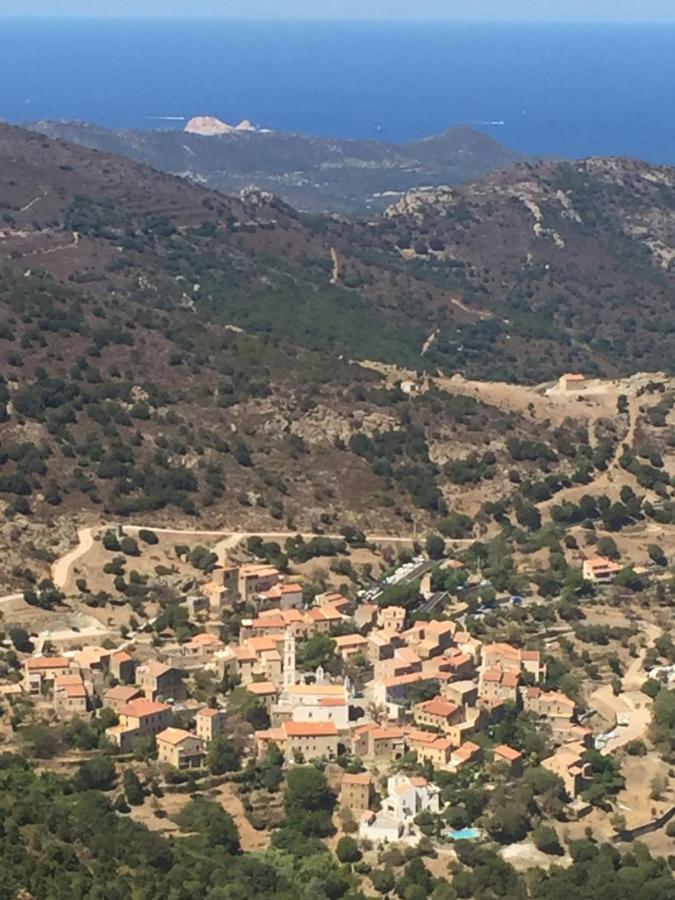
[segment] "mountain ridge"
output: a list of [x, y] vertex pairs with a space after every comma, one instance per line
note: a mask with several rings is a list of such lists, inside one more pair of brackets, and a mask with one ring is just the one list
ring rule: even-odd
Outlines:
[[117, 153], [171, 174], [176, 174], [225, 193], [234, 193], [251, 185], [273, 192], [296, 208], [315, 213], [332, 212], [359, 214], [381, 210], [387, 205], [387, 197], [424, 184], [455, 183], [478, 177], [497, 167], [510, 165], [525, 158], [470, 126], [457, 126], [425, 139], [399, 144], [369, 140], [329, 138], [270, 131], [231, 130], [223, 134], [203, 135], [175, 130], [112, 130], [88, 123], [44, 120], [30, 123], [27, 128], [96, 149]]

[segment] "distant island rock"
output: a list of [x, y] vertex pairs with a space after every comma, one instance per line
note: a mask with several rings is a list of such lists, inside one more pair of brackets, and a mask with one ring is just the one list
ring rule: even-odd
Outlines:
[[249, 132], [254, 132], [257, 130], [250, 120], [246, 119], [242, 120], [238, 125], [233, 126], [215, 117], [207, 116], [197, 116], [190, 119], [186, 125], [184, 131], [190, 133], [205, 136], [214, 136], [244, 131]]

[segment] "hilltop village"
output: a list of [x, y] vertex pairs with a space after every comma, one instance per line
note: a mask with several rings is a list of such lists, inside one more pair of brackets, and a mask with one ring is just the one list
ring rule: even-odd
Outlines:
[[[480, 558], [485, 545], [428, 535], [420, 545], [379, 546], [354, 528], [344, 528], [344, 539], [288, 537], [285, 547], [294, 557], [323, 553], [333, 557], [330, 574], [291, 565], [279, 542], [233, 536], [214, 552], [171, 543], [151, 530], [116, 527], [88, 533], [84, 548], [104, 560], [103, 571], [122, 572], [124, 561], [160, 552], [199, 565], [201, 571], [189, 596], [163, 604], [145, 623], [130, 619], [92, 628], [93, 619], [32, 633], [16, 626], [7, 628], [0, 692], [3, 751], [20, 749], [46, 771], [66, 772], [110, 794], [117, 810], [163, 835], [181, 835], [193, 804], [207, 800], [231, 816], [243, 849], [261, 852], [311, 838], [324, 840], [359, 872], [365, 890], [399, 876], [411, 854], [426, 856], [433, 871], [445, 873], [471, 845], [490, 847], [519, 869], [570, 862], [575, 845], [591, 832], [599, 839], [622, 842], [638, 834], [659, 854], [672, 838], [673, 797], [668, 765], [672, 744], [674, 646], [659, 607], [646, 604], [639, 619], [623, 606], [628, 569], [608, 557], [587, 555], [565, 580], [563, 619], [552, 617], [531, 590], [516, 594], [501, 588], [498, 562]], [[295, 777], [321, 780], [320, 825], [295, 835], [289, 823], [288, 797]], [[654, 589], [662, 601], [667, 588], [659, 565], [629, 571], [647, 596]], [[368, 586], [340, 580], [349, 559], [367, 561]], [[44, 610], [64, 598], [53, 583], [44, 582], [36, 594]], [[77, 578], [87, 558], [70, 554], [68, 578]]]

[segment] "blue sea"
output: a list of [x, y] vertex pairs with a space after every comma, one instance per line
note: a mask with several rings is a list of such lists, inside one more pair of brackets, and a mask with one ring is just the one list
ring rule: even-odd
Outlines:
[[204, 22], [0, 20], [0, 117], [15, 123], [43, 118], [87, 120], [111, 127], [178, 128], [193, 114], [211, 114], [232, 123], [248, 117], [261, 127], [347, 138], [375, 138], [399, 142], [432, 134], [459, 123], [470, 123], [519, 151], [580, 157], [593, 154], [631, 155], [656, 162], [675, 163], [675, 26], [602, 26], [399, 24], [257, 24]]

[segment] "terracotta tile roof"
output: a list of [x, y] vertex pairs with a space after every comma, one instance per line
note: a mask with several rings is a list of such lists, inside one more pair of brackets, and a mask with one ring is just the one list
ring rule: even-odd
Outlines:
[[256, 654], [266, 651], [273, 651], [277, 649], [278, 645], [277, 641], [269, 637], [260, 636], [262, 637], [252, 637], [246, 642], [249, 648]]
[[402, 739], [404, 735], [403, 729], [397, 728], [378, 727], [371, 732], [372, 740], [395, 740]]
[[106, 692], [104, 696], [105, 701], [108, 702], [111, 700], [127, 703], [133, 699], [141, 695], [140, 689], [134, 686], [121, 685], [117, 685]]
[[26, 660], [25, 667], [30, 671], [39, 671], [43, 669], [60, 668], [69, 668], [70, 662], [66, 657], [34, 657]]
[[444, 718], [448, 718], [456, 713], [459, 708], [456, 704], [438, 697], [420, 704], [419, 708], [423, 713]]
[[337, 736], [337, 728], [335, 722], [294, 722], [290, 721], [284, 723], [282, 727], [288, 737], [308, 737]]
[[519, 751], [504, 744], [502, 744], [495, 748], [494, 755], [505, 759], [511, 762], [519, 761], [522, 757], [522, 753]]
[[611, 571], [620, 571], [621, 567], [617, 562], [605, 557], [596, 557], [585, 560], [585, 565], [593, 570], [598, 569], [608, 569]]
[[514, 646], [504, 643], [494, 643], [492, 644], [488, 644], [483, 647], [483, 654], [497, 654], [501, 656], [512, 658], [520, 658], [520, 651]]
[[341, 784], [343, 785], [348, 784], [354, 785], [369, 786], [372, 782], [371, 776], [367, 773], [363, 773], [353, 774], [347, 773], [343, 776]]
[[178, 728], [170, 727], [157, 734], [156, 739], [159, 742], [167, 743], [175, 746], [190, 738], [200, 740], [195, 735], [188, 731]]
[[169, 711], [171, 708], [168, 704], [152, 701], [142, 698], [132, 700], [120, 709], [120, 715], [132, 717], [141, 717]]
[[154, 677], [159, 677], [170, 671], [171, 667], [159, 661], [160, 660], [151, 659], [138, 669], [140, 673], [147, 673]]
[[520, 654], [521, 660], [539, 662], [541, 658], [540, 651], [536, 650], [522, 650]]
[[491, 669], [484, 672], [482, 676], [483, 681], [489, 682], [501, 683], [502, 674], [501, 670], [497, 669]]
[[468, 759], [481, 750], [480, 746], [468, 740], [453, 752], [453, 756], [458, 756], [461, 758]]
[[209, 633], [201, 633], [194, 636], [186, 645], [190, 647], [202, 647], [218, 645], [219, 646], [223, 646], [223, 642], [216, 635]]
[[367, 639], [359, 634], [352, 634], [348, 635], [336, 636], [334, 639], [338, 650], [367, 644]]
[[423, 787], [427, 786], [429, 782], [426, 778], [419, 776], [409, 778], [411, 784], [416, 787]]
[[113, 653], [111, 658], [119, 662], [128, 662], [133, 660], [133, 658], [127, 651], [121, 650]]
[[428, 680], [429, 676], [419, 672], [398, 676], [384, 680], [382, 683], [386, 688], [401, 686], [415, 683], [422, 680]]
[[518, 686], [519, 680], [519, 676], [515, 673], [510, 672], [506, 672], [502, 674], [501, 682], [505, 687], [510, 688], [514, 688]]
[[214, 718], [218, 716], [224, 714], [222, 710], [207, 707], [201, 709], [197, 711], [196, 716], [202, 718]]
[[254, 682], [247, 684], [246, 689], [248, 692], [258, 696], [265, 696], [278, 694], [279, 690], [276, 685], [269, 681], [263, 681], [261, 682]]

